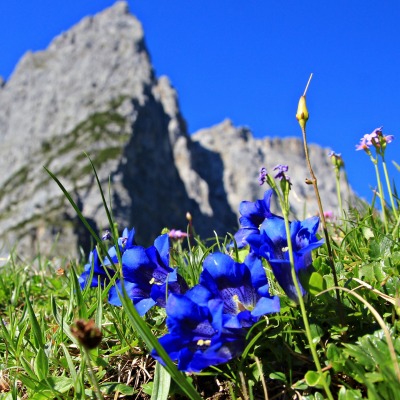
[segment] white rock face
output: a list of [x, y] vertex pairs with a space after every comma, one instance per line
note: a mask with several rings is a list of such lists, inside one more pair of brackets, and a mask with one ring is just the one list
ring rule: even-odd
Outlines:
[[[317, 213], [312, 190], [303, 183], [307, 175], [301, 142], [295, 139], [271, 139], [255, 140], [247, 129], [233, 127], [229, 120], [189, 136], [179, 107], [177, 94], [167, 77], [155, 77], [140, 22], [130, 14], [126, 2], [119, 2], [93, 17], [88, 17], [54, 39], [46, 50], [24, 55], [7, 83], [0, 79], [0, 234], [3, 253], [18, 245], [22, 254], [49, 253], [53, 244], [58, 243], [55, 252], [68, 258], [77, 256], [78, 243], [88, 248], [88, 236], [59, 188], [42, 167], [46, 166], [60, 179], [91, 224], [98, 230], [108, 228], [108, 223], [99, 192], [88, 160], [82, 152], [87, 152], [95, 164], [104, 191], [108, 195], [108, 185], [111, 181], [111, 199], [115, 217], [121, 228], [135, 226], [139, 241], [147, 245], [164, 227], [185, 229], [187, 210], [193, 215], [196, 231], [205, 236], [212, 235], [213, 229], [222, 235], [237, 228], [239, 201], [261, 199], [263, 190], [257, 183], [258, 169], [264, 165], [270, 170], [277, 163], [289, 164], [290, 172], [298, 198], [293, 201], [293, 212], [299, 216]], [[311, 145], [311, 152], [316, 171], [323, 179], [319, 180], [326, 208], [336, 210], [336, 199], [332, 168], [324, 150]]]

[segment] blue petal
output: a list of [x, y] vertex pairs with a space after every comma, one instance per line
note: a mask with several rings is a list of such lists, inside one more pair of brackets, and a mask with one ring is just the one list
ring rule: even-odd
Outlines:
[[287, 247], [287, 239], [284, 219], [278, 216], [274, 216], [263, 220], [265, 221], [261, 224], [260, 231], [261, 233], [265, 232], [265, 233], [269, 238], [275, 246], [283, 247]]
[[[297, 303], [298, 303], [298, 298], [296, 290], [291, 274], [291, 270], [290, 261], [286, 260], [268, 260], [271, 266], [274, 274], [280, 286], [281, 286], [288, 297]], [[303, 296], [307, 294], [299, 281], [300, 288]]]
[[169, 237], [167, 233], [156, 238], [154, 242], [154, 246], [157, 250], [159, 254], [164, 265], [168, 267], [169, 265], [169, 254], [170, 246]]
[[243, 352], [245, 343], [243, 339], [238, 339], [223, 343], [218, 343], [210, 347], [206, 350], [202, 352], [200, 351], [195, 352], [191, 361], [183, 370], [186, 372], [199, 372], [204, 369], [210, 366], [228, 362], [233, 358], [239, 355]]
[[[149, 290], [145, 290], [135, 283], [130, 282], [125, 280], [124, 283], [125, 290], [128, 296], [132, 301], [135, 305], [138, 312], [142, 317], [155, 303], [155, 301], [149, 297]], [[117, 280], [116, 284], [110, 288], [108, 300], [110, 304], [117, 306], [122, 306], [120, 298], [122, 295], [122, 285], [120, 280]]]
[[278, 296], [275, 296], [271, 298], [266, 297], [262, 297], [257, 303], [255, 308], [251, 311], [252, 316], [257, 317], [259, 317], [266, 314], [278, 312], [280, 311], [280, 300]]
[[139, 282], [148, 283], [152, 277], [152, 273], [154, 266], [149, 258], [146, 253], [146, 250], [140, 246], [136, 246], [132, 248], [125, 251], [122, 257], [122, 262], [123, 266], [122, 269], [124, 278], [134, 282]]
[[257, 291], [261, 287], [268, 286], [268, 282], [265, 271], [262, 264], [262, 260], [253, 253], [251, 253], [245, 258], [245, 263], [248, 267], [250, 271], [251, 275], [251, 280], [254, 287]]

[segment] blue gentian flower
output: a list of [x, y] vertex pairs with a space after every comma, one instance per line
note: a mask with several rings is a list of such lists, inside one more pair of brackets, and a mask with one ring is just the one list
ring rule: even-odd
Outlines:
[[[166, 322], [169, 333], [158, 339], [172, 360], [178, 360], [178, 369], [187, 372], [198, 372], [207, 367], [227, 362], [243, 352], [245, 344], [245, 329], [225, 329], [224, 324], [223, 310], [224, 306], [223, 301], [219, 299], [208, 300], [209, 293], [198, 285], [184, 295], [172, 294], [168, 297], [166, 308], [167, 318]], [[152, 355], [163, 364], [163, 361], [153, 349]]]
[[[79, 283], [82, 290], [89, 284], [90, 287], [97, 287], [99, 283], [103, 287], [107, 285], [115, 273], [115, 271], [110, 268], [106, 268], [101, 264], [98, 253], [96, 247], [90, 254], [88, 263], [84, 267], [84, 271], [79, 277]], [[92, 279], [89, 283], [90, 276], [93, 269], [93, 274]]]
[[[155, 239], [154, 245], [146, 249], [140, 246], [130, 245], [124, 252], [122, 256], [122, 272], [125, 288], [129, 296], [134, 303], [140, 315], [144, 315], [152, 306], [157, 305], [161, 307], [165, 307], [167, 297], [169, 293], [181, 293], [187, 290], [187, 285], [181, 276], [176, 273], [178, 272], [169, 266], [169, 249], [170, 247], [168, 234], [164, 234]], [[111, 288], [109, 294], [109, 303], [115, 305], [122, 305], [118, 294], [122, 292], [121, 281], [117, 280], [115, 287]]]
[[[133, 228], [129, 230], [125, 228], [120, 238], [118, 238], [118, 245], [119, 251], [121, 255], [127, 250], [135, 246], [136, 246], [135, 237], [135, 229]], [[105, 257], [104, 261], [104, 265], [111, 265], [110, 258], [115, 265], [119, 262], [115, 245], [108, 250], [108, 256], [110, 257]]]
[[[260, 234], [253, 234], [247, 237], [247, 241], [250, 245], [251, 252], [268, 260], [269, 263], [278, 282], [290, 299], [298, 303], [298, 298], [291, 274], [287, 237], [284, 227], [284, 222], [279, 219], [267, 219], [260, 225]], [[311, 252], [315, 249], [319, 247], [324, 243], [324, 239], [318, 240], [316, 234], [319, 223], [319, 217], [312, 217], [302, 221], [294, 221], [290, 223], [290, 233], [294, 256], [294, 263], [296, 274], [300, 281], [310, 275], [313, 270]], [[304, 296], [306, 292], [299, 281], [301, 291]]]
[[[79, 278], [79, 282], [82, 289], [87, 285], [91, 272], [92, 267], [93, 269], [93, 278], [90, 283], [90, 287], [98, 287], [99, 278], [102, 286], [106, 286], [115, 273], [111, 266], [119, 263], [115, 246], [109, 248], [106, 254], [101, 262], [96, 248], [89, 254], [89, 262], [84, 267], [84, 271]], [[118, 244], [121, 255], [128, 249], [131, 248], [135, 245], [134, 235], [135, 237], [135, 229], [128, 230], [126, 227], [123, 232], [122, 237], [118, 239]], [[112, 237], [108, 230], [108, 234], [104, 235], [103, 236], [105, 240], [109, 240]]]
[[224, 305], [223, 312], [229, 316], [224, 326], [236, 327], [250, 327], [258, 320], [260, 316], [270, 313], [280, 311], [280, 302], [277, 296], [274, 297], [269, 294], [269, 287], [265, 271], [264, 270], [261, 259], [252, 254], [247, 257], [244, 263], [235, 262], [230, 256], [218, 252], [210, 255], [205, 259], [203, 266], [203, 270], [200, 276], [200, 284], [210, 291], [212, 298], [221, 299]]
[[270, 208], [270, 203], [273, 190], [271, 189], [266, 191], [262, 200], [258, 200], [254, 202], [246, 201], [241, 202], [239, 209], [241, 216], [239, 220], [241, 227], [235, 235], [234, 238], [239, 248], [246, 246], [248, 244], [246, 239], [250, 234], [259, 233], [259, 228], [266, 218], [270, 218], [274, 219], [277, 218], [281, 219], [281, 218], [271, 213]]

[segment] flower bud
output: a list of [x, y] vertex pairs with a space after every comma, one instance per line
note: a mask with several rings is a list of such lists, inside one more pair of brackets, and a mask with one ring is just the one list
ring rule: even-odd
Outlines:
[[309, 117], [309, 115], [306, 104], [306, 100], [305, 96], [301, 96], [298, 105], [297, 113], [296, 114], [296, 118], [298, 121], [302, 129], [305, 129], [306, 123]]

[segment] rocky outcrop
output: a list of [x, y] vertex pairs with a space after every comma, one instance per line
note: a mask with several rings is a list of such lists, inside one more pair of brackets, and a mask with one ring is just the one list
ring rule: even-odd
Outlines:
[[[185, 229], [187, 210], [193, 215], [196, 230], [203, 236], [212, 235], [214, 230], [222, 235], [237, 228], [237, 207], [242, 199], [253, 200], [261, 196], [263, 189], [257, 185], [258, 170], [262, 164], [270, 168], [279, 163], [288, 163], [296, 194], [293, 210], [296, 215], [317, 213], [311, 190], [303, 182], [307, 175], [301, 142], [296, 139], [254, 139], [247, 129], [234, 127], [229, 120], [189, 136], [179, 108], [176, 92], [166, 77], [156, 77], [151, 64], [140, 23], [129, 13], [126, 3], [120, 2], [93, 17], [87, 17], [68, 31], [55, 38], [45, 51], [27, 53], [20, 61], [10, 79], [0, 83], [0, 177], [0, 235], [4, 253], [17, 246], [23, 254], [32, 255], [39, 250], [47, 254], [57, 242], [57, 253], [75, 258], [79, 244], [88, 247], [88, 236], [65, 197], [43, 167], [48, 168], [59, 178], [90, 222], [99, 230], [107, 228], [108, 223], [94, 175], [85, 152], [91, 157], [116, 219], [120, 226], [136, 226], [139, 242], [148, 243], [165, 227]], [[312, 145], [311, 150], [316, 171], [325, 177], [320, 183], [327, 208], [336, 208], [334, 181], [326, 150]]]

